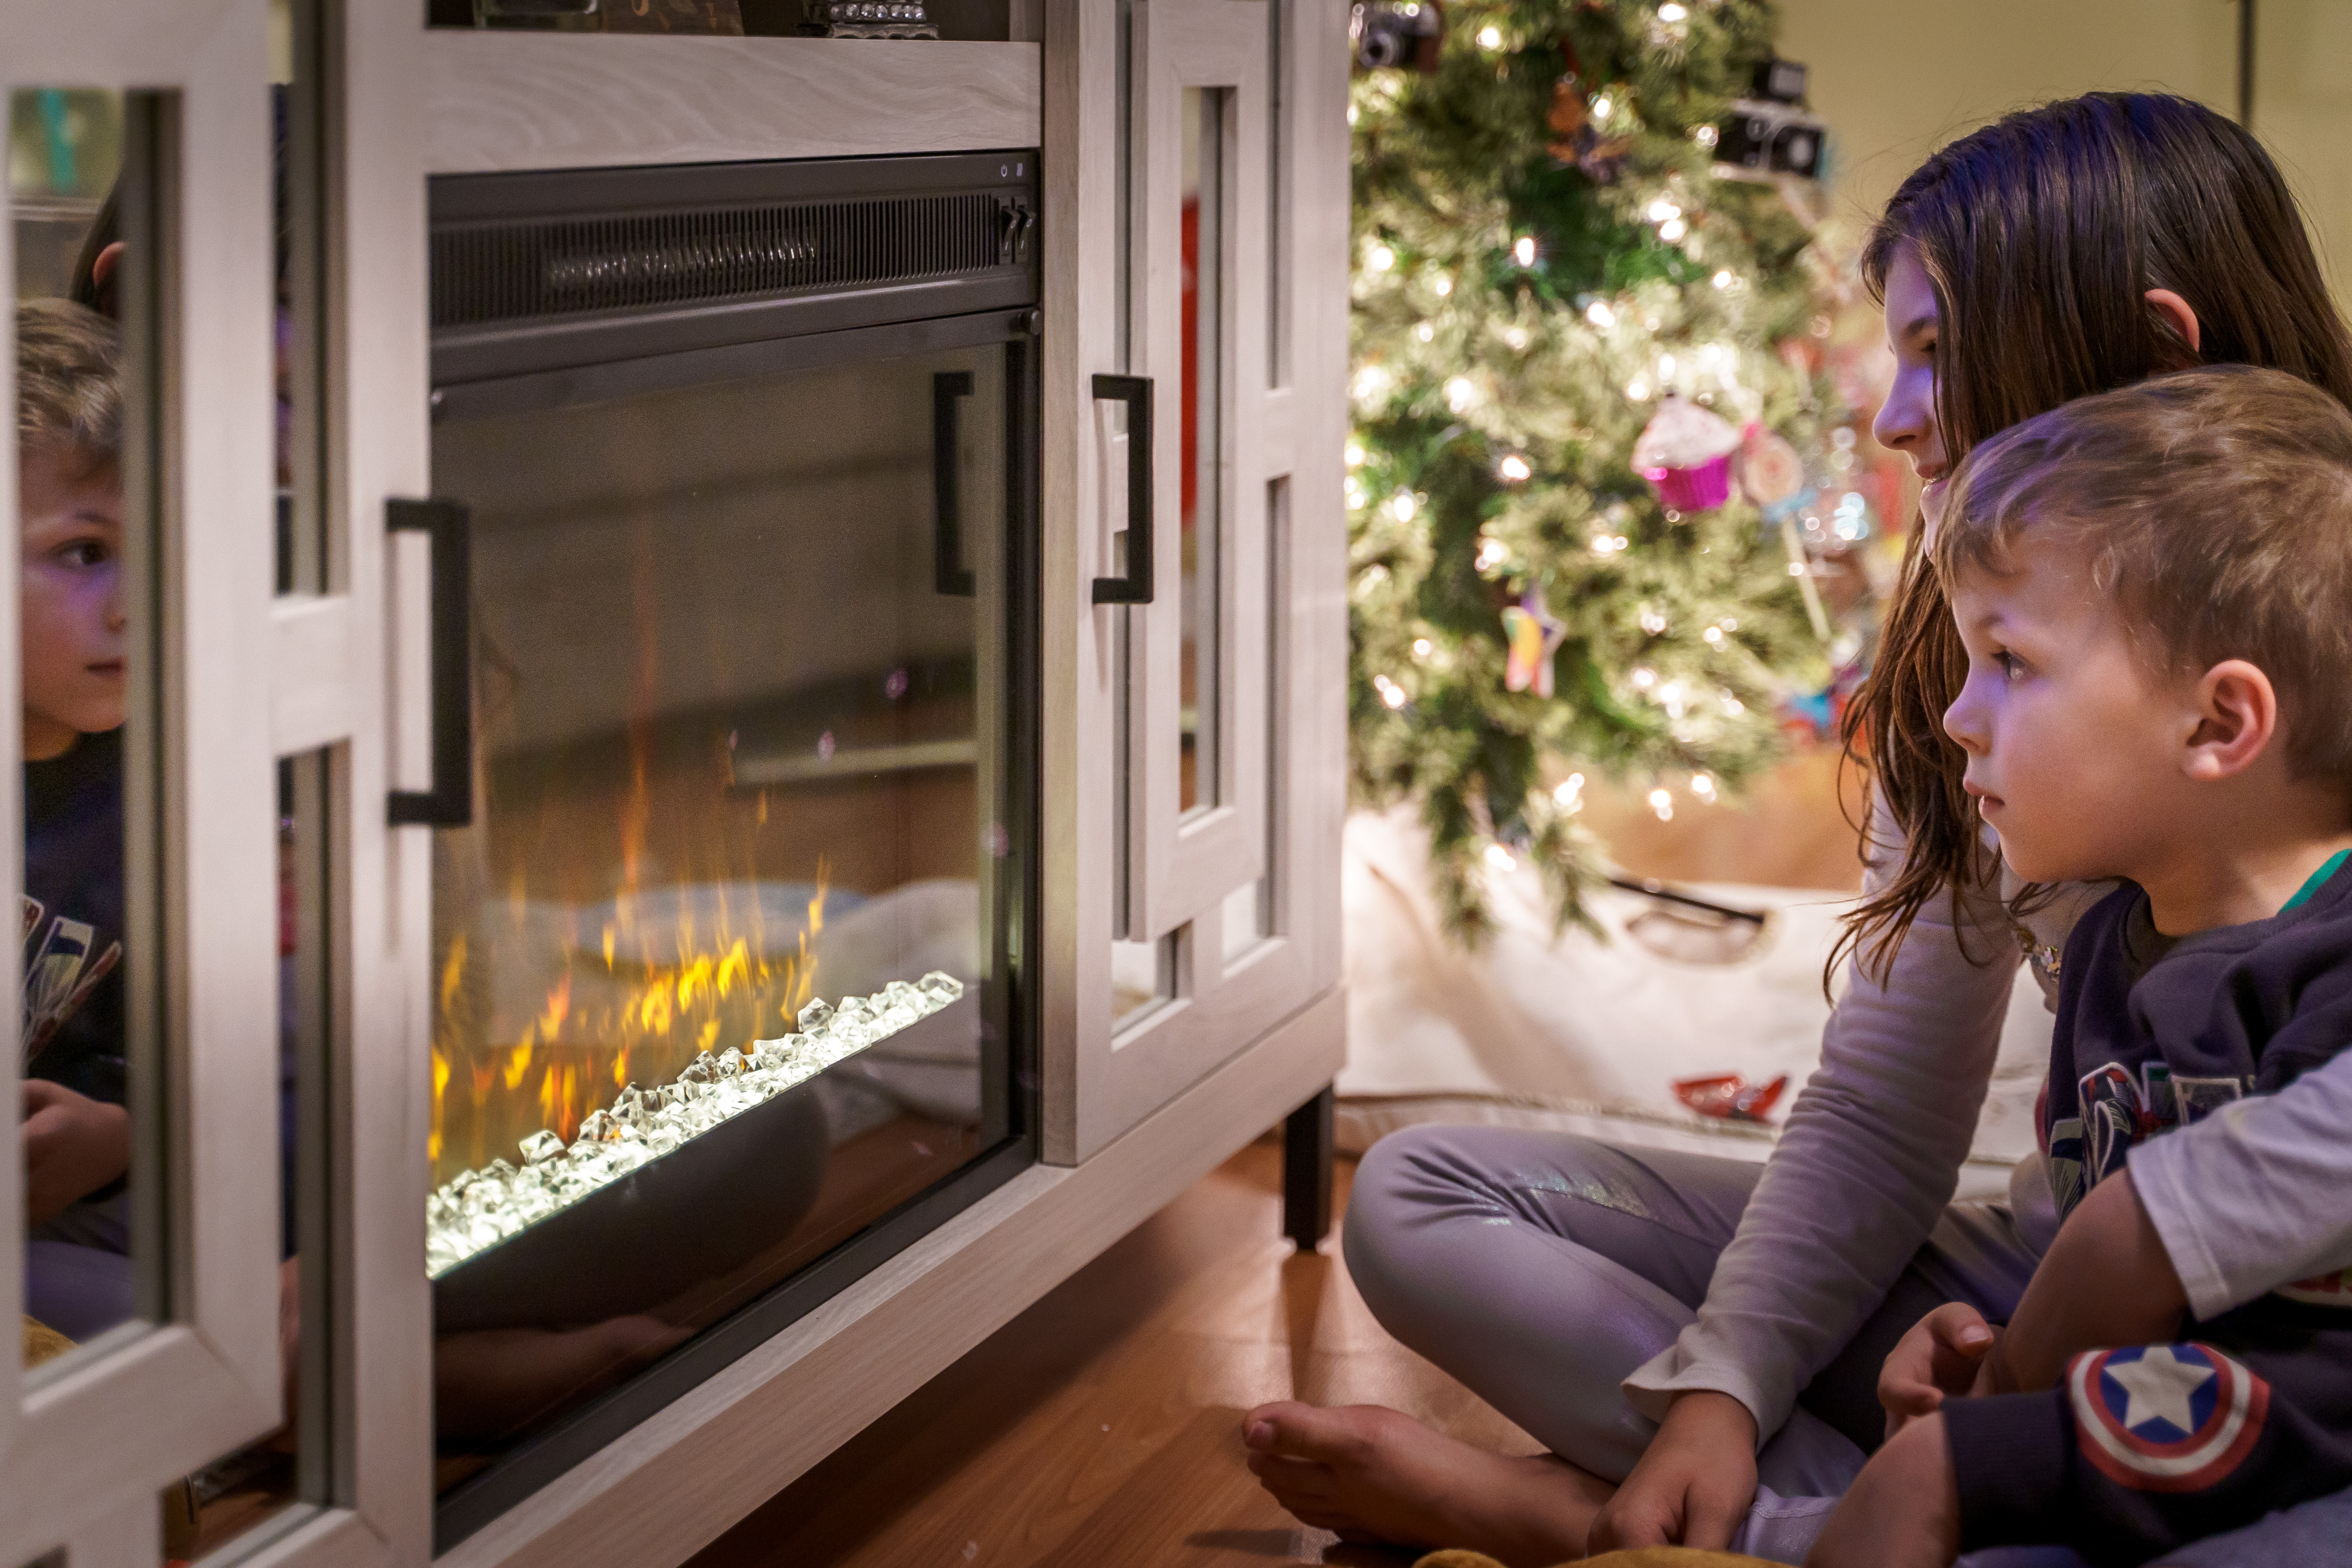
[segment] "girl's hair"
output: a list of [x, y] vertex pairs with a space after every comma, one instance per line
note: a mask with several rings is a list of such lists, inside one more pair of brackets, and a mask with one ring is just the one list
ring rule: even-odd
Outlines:
[[[2014, 113], [1944, 148], [1909, 176], [1892, 197], [1864, 247], [1864, 276], [1878, 299], [1896, 249], [1913, 247], [1937, 299], [1936, 400], [1944, 448], [1954, 465], [1991, 434], [2072, 400], [2193, 363], [2243, 363], [2283, 369], [2352, 406], [2352, 337], [2334, 306], [2294, 199], [2273, 163], [2249, 132], [2201, 105], [2170, 95], [2096, 93]], [[1907, 841], [1896, 873], [1849, 915], [1832, 964], [1850, 950], [1865, 973], [1883, 980], [1912, 921], [1937, 892], [1986, 885], [1995, 873], [1941, 717], [1965, 679], [1966, 660], [1941, 587], [1915, 527], [1871, 676], [1844, 717], [1843, 742], [1874, 771], [1877, 793]], [[2193, 310], [2200, 331], [2195, 353], [2144, 298], [2154, 288], [2173, 290]]]

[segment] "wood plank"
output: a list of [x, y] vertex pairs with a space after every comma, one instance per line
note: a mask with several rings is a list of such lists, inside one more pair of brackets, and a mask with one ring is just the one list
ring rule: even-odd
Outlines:
[[693, 37], [435, 29], [426, 33], [422, 115], [428, 173], [437, 174], [936, 153], [1036, 147], [1041, 138], [1041, 47], [1028, 43]]

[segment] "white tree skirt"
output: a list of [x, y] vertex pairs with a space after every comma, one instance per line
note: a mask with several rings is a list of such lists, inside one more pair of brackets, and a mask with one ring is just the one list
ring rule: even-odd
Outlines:
[[[1466, 954], [1443, 935], [1425, 883], [1426, 837], [1408, 810], [1352, 817], [1346, 829], [1343, 881], [1349, 1033], [1349, 1061], [1338, 1081], [1341, 1147], [1359, 1152], [1383, 1132], [1419, 1121], [1469, 1121], [1563, 1128], [1643, 1146], [1670, 1147], [1761, 1161], [1769, 1152], [1775, 1128], [1698, 1117], [1674, 1095], [1674, 1080], [1736, 1071], [1753, 1084], [1790, 1077], [1769, 1118], [1777, 1125], [1815, 1066], [1830, 1006], [1822, 990], [1823, 967], [1848, 899], [1821, 891], [1706, 883], [1685, 889], [1727, 906], [1769, 911], [1761, 935], [1744, 942], [1737, 926], [1717, 933], [1642, 895], [1604, 890], [1594, 907], [1608, 941], [1572, 930], [1555, 940], [1544, 889], [1530, 868], [1488, 872], [1496, 932], [1482, 951]], [[2034, 1148], [2031, 1113], [2047, 1066], [2052, 1023], [2038, 985], [2020, 968], [1990, 1093], [1960, 1189], [1965, 1196], [2003, 1191], [2011, 1166]]]

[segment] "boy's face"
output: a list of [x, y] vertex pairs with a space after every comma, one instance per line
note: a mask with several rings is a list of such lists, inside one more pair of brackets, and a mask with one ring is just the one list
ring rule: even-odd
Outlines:
[[20, 466], [23, 699], [26, 756], [35, 760], [63, 754], [79, 735], [115, 729], [125, 718], [125, 624], [121, 588], [121, 499], [119, 471], [110, 463], [91, 471], [79, 453], [37, 447], [23, 452]]
[[1964, 784], [2000, 837], [2003, 858], [2020, 878], [2037, 882], [2136, 876], [2158, 861], [2165, 840], [2191, 808], [2180, 759], [2200, 721], [2196, 679], [2154, 677], [2135, 651], [2115, 610], [2095, 589], [2079, 559], [2062, 542], [2027, 533], [2000, 574], [1971, 570], [1951, 584], [1950, 602], [1969, 658], [1967, 683], [1944, 717], [1945, 730], [1969, 754]]

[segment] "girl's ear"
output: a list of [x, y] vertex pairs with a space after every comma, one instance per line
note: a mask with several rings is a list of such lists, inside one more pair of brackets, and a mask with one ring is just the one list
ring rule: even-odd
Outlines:
[[2146, 291], [2144, 297], [2163, 327], [2180, 343], [2185, 345], [2189, 357], [2181, 363], [2168, 363], [2160, 367], [2164, 372], [2194, 368], [2200, 362], [2201, 332], [2199, 321], [2193, 310], [2180, 295], [2171, 289], [2153, 289]]
[[2240, 773], [2258, 758], [2274, 738], [2279, 719], [2276, 693], [2267, 676], [2256, 666], [2241, 658], [2216, 663], [2200, 679], [2197, 695], [2198, 722], [2188, 740], [2182, 765], [2188, 777], [2198, 782], [2215, 782]]

